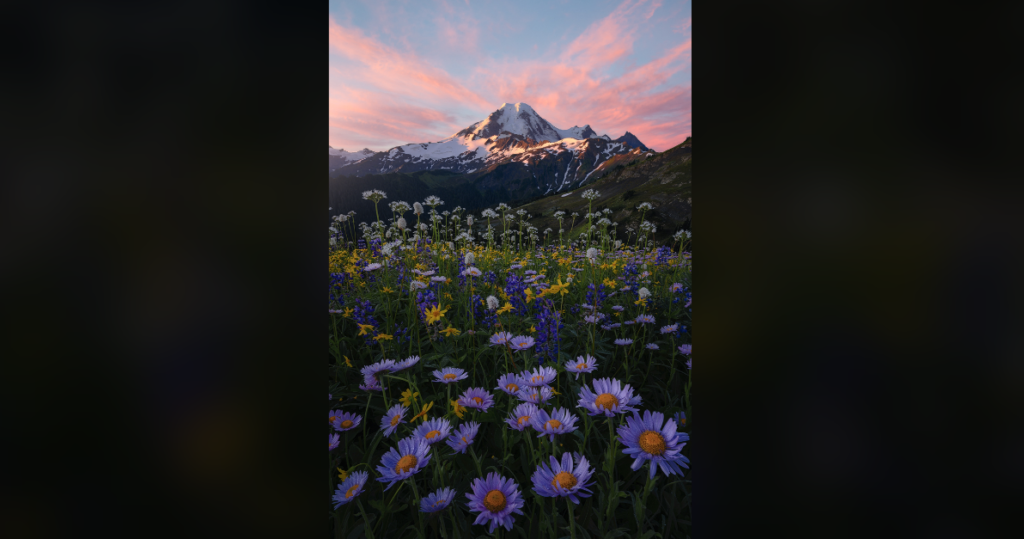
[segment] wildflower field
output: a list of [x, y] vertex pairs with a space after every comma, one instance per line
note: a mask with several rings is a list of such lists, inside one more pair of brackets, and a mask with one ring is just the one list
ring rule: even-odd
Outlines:
[[[580, 234], [570, 239], [564, 229], [539, 234], [524, 211], [515, 212], [504, 204], [473, 217], [460, 208], [439, 212], [444, 202], [432, 196], [421, 203], [388, 202], [386, 193], [375, 190], [363, 194], [378, 210], [357, 227], [353, 214], [335, 215], [329, 231], [329, 535], [338, 538], [512, 537], [535, 538], [682, 538], [690, 536], [691, 261], [688, 232], [679, 231], [668, 245], [656, 245], [641, 216], [638, 235], [624, 243], [600, 212], [554, 216]], [[599, 195], [590, 189], [581, 195], [591, 203]]]

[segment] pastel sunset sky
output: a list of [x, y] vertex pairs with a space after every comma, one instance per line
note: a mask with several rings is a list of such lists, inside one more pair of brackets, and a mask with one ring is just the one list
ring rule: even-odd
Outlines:
[[629, 131], [654, 150], [663, 151], [685, 140], [691, 133], [691, 9], [690, 0], [501, 0], [330, 0], [329, 5], [329, 144], [337, 149], [382, 151], [402, 144], [439, 141], [482, 119], [505, 103], [525, 102], [547, 121], [562, 129], [589, 124], [597, 133], [616, 138]]

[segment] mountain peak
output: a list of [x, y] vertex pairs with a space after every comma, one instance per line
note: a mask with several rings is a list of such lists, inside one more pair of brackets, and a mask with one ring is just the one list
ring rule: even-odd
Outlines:
[[520, 102], [520, 103], [511, 104], [509, 103], [503, 103], [499, 109], [500, 110], [509, 110], [517, 112], [531, 112], [536, 113], [536, 111], [531, 107], [528, 104]]

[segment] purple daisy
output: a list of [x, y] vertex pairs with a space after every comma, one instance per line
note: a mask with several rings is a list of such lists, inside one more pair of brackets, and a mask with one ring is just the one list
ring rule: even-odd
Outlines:
[[382, 266], [381, 264], [377, 263], [371, 263], [364, 267], [362, 271], [374, 271], [381, 268]]
[[435, 382], [443, 383], [447, 384], [456, 382], [468, 378], [465, 370], [451, 367], [447, 367], [440, 370], [436, 370], [432, 373], [435, 377]]
[[687, 360], [686, 365], [688, 370], [692, 370], [692, 364], [691, 366], [692, 358]]
[[410, 477], [425, 467], [430, 462], [429, 445], [424, 439], [412, 436], [399, 441], [397, 450], [393, 448], [381, 458], [381, 465], [377, 467], [377, 471], [382, 475], [377, 481], [389, 483], [384, 490], [388, 490], [397, 482]]
[[396, 404], [390, 408], [381, 421], [381, 428], [384, 432], [383, 436], [388, 437], [397, 429], [399, 424], [406, 423], [404, 417], [408, 409], [404, 406], [400, 404]]
[[619, 305], [617, 305], [612, 307], [612, 311], [613, 310], [617, 312], [621, 312], [624, 311], [624, 307]]
[[494, 403], [494, 399], [488, 392], [481, 387], [467, 389], [457, 400], [458, 404], [465, 407], [479, 410], [485, 413]]
[[391, 368], [390, 372], [395, 373], [409, 368], [417, 364], [420, 360], [420, 356], [411, 356], [404, 360], [395, 363], [395, 365]]
[[425, 440], [431, 446], [446, 439], [449, 435], [452, 429], [450, 422], [446, 419], [442, 418], [434, 418], [421, 423], [414, 431], [412, 436]]
[[511, 395], [515, 395], [524, 385], [524, 381], [520, 375], [513, 373], [509, 373], [502, 376], [498, 379], [498, 386], [495, 388]]
[[661, 334], [665, 334], [674, 333], [678, 328], [678, 324], [674, 324], [670, 325], [664, 326], [660, 329]]
[[659, 346], [657, 344], [653, 343], [649, 343], [644, 347], [650, 350], [658, 350], [659, 348]]
[[364, 377], [365, 385], [370, 386], [381, 385], [381, 373], [387, 372], [391, 372], [394, 368], [396, 364], [395, 360], [384, 359], [380, 361], [362, 368], [361, 371]]
[[368, 472], [363, 471], [354, 472], [342, 483], [336, 486], [336, 490], [332, 498], [334, 502], [334, 508], [337, 509], [342, 505], [347, 504], [362, 492], [368, 478]]
[[635, 320], [636, 323], [645, 324], [655, 324], [655, 317], [652, 315], [638, 315]]
[[506, 530], [511, 531], [514, 520], [512, 513], [523, 515], [521, 508], [524, 502], [517, 483], [512, 479], [507, 479], [492, 471], [485, 479], [479, 478], [475, 479], [471, 485], [472, 491], [465, 494], [469, 501], [467, 506], [470, 511], [479, 513], [473, 524], [490, 524], [489, 533], [493, 533], [495, 528], [499, 525], [503, 526]]
[[[342, 432], [353, 429], [361, 423], [362, 416], [360, 415], [349, 412], [341, 412], [333, 416], [335, 418], [331, 422], [331, 426], [336, 430]], [[330, 414], [333, 414], [340, 411], [334, 411]]]
[[524, 401], [538, 405], [547, 402], [553, 395], [551, 388], [547, 386], [542, 386], [537, 388], [528, 387], [521, 390], [516, 394], [517, 398]]
[[478, 422], [469, 422], [461, 425], [457, 431], [450, 436], [447, 443], [452, 449], [459, 453], [465, 453], [468, 448], [473, 442], [480, 426]]
[[595, 324], [601, 320], [601, 318], [597, 316], [593, 315], [588, 315], [584, 317], [584, 321], [590, 324]]
[[625, 325], [633, 325], [636, 323], [635, 320], [628, 320], [622, 323]]
[[580, 389], [578, 406], [588, 410], [588, 414], [592, 416], [602, 414], [608, 417], [612, 417], [616, 414], [623, 414], [630, 411], [636, 412], [635, 406], [640, 404], [642, 399], [639, 395], [634, 396], [633, 391], [629, 384], [622, 385], [619, 380], [610, 378], [602, 378], [593, 381], [594, 392], [589, 387], [584, 386]]
[[432, 493], [421, 499], [420, 504], [420, 512], [431, 513], [440, 511], [448, 507], [456, 495], [456, 491], [451, 488], [443, 488]]
[[686, 416], [685, 411], [678, 411], [673, 417], [677, 424], [679, 429], [685, 426], [687, 420]]
[[692, 344], [683, 344], [678, 346], [678, 349], [680, 353], [686, 355], [690, 355], [692, 350]]
[[575, 374], [575, 379], [578, 379], [581, 373], [590, 373], [596, 370], [597, 365], [596, 360], [593, 356], [587, 355], [586, 357], [582, 356], [577, 356], [576, 361], [568, 360], [566, 361], [565, 366], [566, 370]]
[[386, 388], [381, 385], [375, 380], [374, 381], [365, 383], [358, 386], [361, 389], [365, 391], [384, 391]]
[[511, 333], [507, 332], [497, 332], [491, 336], [489, 340], [490, 345], [494, 346], [497, 345], [506, 345], [513, 337]]
[[515, 430], [522, 431], [529, 427], [531, 420], [538, 410], [538, 407], [534, 404], [529, 402], [518, 405], [506, 420], [506, 423]]
[[555, 408], [550, 415], [542, 409], [538, 410], [531, 420], [531, 426], [540, 433], [538, 437], [548, 436], [550, 441], [553, 443], [556, 435], [568, 433], [576, 430], [575, 424], [579, 418], [564, 408]]
[[340, 445], [340, 435], [336, 433], [329, 434], [329, 451], [332, 451]]
[[[575, 504], [580, 504], [579, 498], [587, 498], [593, 494], [587, 487], [591, 486], [593, 482], [588, 483], [594, 471], [589, 465], [587, 460], [583, 455], [564, 452], [561, 458], [561, 462], [553, 456], [549, 456], [550, 466], [542, 463], [538, 466], [532, 477], [534, 491], [538, 494], [545, 497], [567, 497]], [[572, 465], [575, 456], [576, 466]]]
[[529, 371], [524, 371], [521, 375], [526, 386], [533, 387], [539, 387], [548, 385], [557, 377], [557, 371], [551, 367], [538, 367], [531, 372]]
[[689, 434], [677, 432], [677, 424], [672, 418], [666, 419], [661, 412], [644, 411], [642, 418], [636, 411], [631, 417], [627, 417], [627, 424], [620, 426], [617, 430], [619, 439], [626, 447], [622, 452], [635, 458], [630, 468], [636, 472], [646, 461], [650, 461], [650, 478], [654, 477], [659, 466], [666, 476], [674, 474], [683, 475], [683, 468], [689, 468], [689, 459], [679, 452], [689, 438]]
[[526, 350], [532, 347], [535, 343], [533, 338], [528, 336], [516, 336], [509, 341], [509, 348], [515, 351]]
[[632, 339], [625, 338], [621, 338], [619, 339], [615, 339], [614, 344], [618, 345], [623, 346], [629, 345], [633, 343]]

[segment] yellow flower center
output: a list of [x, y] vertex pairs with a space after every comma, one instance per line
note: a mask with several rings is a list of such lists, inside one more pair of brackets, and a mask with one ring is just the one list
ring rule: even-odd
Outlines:
[[510, 383], [506, 385], [506, 389], [510, 391], [511, 392], [515, 392], [519, 391], [519, 386], [514, 383]]
[[403, 473], [408, 471], [416, 465], [418, 461], [417, 457], [413, 455], [406, 455], [401, 458], [398, 462], [395, 468], [395, 473]]
[[361, 485], [357, 484], [353, 486], [346, 492], [345, 497], [347, 498], [351, 498], [354, 494], [355, 492], [360, 486]]
[[330, 416], [329, 419], [329, 423], [333, 423], [335, 421], [336, 417], [337, 416]]
[[450, 373], [443, 375], [443, 379], [448, 380], [453, 380], [457, 377], [455, 376], [457, 375]]
[[461, 438], [463, 442], [467, 444], [469, 443], [465, 437], [463, 437]]
[[586, 363], [580, 363], [576, 366], [577, 370], [581, 370], [585, 368], [586, 367]]
[[522, 416], [518, 418], [518, 424], [521, 425], [529, 421], [530, 417], [531, 416]]
[[536, 383], [540, 381], [543, 381], [544, 377], [539, 375], [536, 375], [531, 378], [532, 383], [533, 382]]
[[596, 398], [595, 403], [598, 407], [603, 407], [606, 409], [611, 410], [615, 406], [620, 404], [619, 400], [613, 395], [609, 393], [603, 393]]
[[350, 420], [346, 420], [341, 423], [341, 427], [347, 429], [352, 427], [353, 423], [354, 422]]
[[396, 425], [400, 422], [401, 418], [401, 416], [399, 415], [395, 415], [390, 422], [391, 426], [395, 426]]
[[660, 433], [649, 430], [643, 432], [639, 438], [639, 445], [642, 450], [652, 455], [662, 455], [666, 450], [666, 444], [664, 439]]
[[560, 421], [556, 419], [549, 419], [545, 424], [546, 428], [553, 429], [559, 428], [561, 425]]
[[437, 430], [432, 430], [425, 435], [426, 440], [430, 440], [439, 435], [441, 433]]
[[506, 506], [506, 499], [504, 494], [498, 490], [491, 490], [485, 497], [483, 504], [488, 511], [496, 513], [503, 510]]
[[551, 484], [554, 488], [557, 485], [564, 489], [569, 489], [573, 487], [577, 484], [576, 478], [571, 474], [567, 472], [563, 471], [554, 476], [554, 478]]
[[482, 403], [483, 401], [481, 397], [473, 397], [472, 400], [476, 402], [477, 405], [482, 405]]

